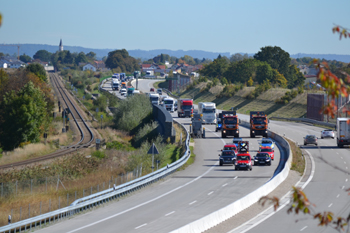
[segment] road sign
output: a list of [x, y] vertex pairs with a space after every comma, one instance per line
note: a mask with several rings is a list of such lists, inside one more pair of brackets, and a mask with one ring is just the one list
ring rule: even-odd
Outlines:
[[153, 143], [148, 152], [148, 154], [159, 154], [159, 153], [154, 143]]
[[97, 112], [99, 112], [99, 108], [97, 106], [96, 111]]
[[83, 95], [83, 99], [85, 99], [85, 95]]
[[97, 138], [96, 140], [96, 144], [100, 144], [100, 139]]
[[101, 117], [102, 120], [103, 117], [102, 113], [100, 117]]

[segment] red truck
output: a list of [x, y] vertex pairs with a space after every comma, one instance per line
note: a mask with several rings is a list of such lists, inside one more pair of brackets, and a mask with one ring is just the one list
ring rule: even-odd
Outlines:
[[178, 117], [191, 117], [191, 116], [193, 113], [193, 99], [180, 99], [178, 102]]

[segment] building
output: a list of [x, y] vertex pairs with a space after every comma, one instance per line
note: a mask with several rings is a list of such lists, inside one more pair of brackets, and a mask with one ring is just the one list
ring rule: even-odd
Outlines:
[[60, 39], [59, 50], [59, 51], [63, 51], [63, 48], [62, 39]]
[[8, 56], [5, 56], [0, 58], [0, 68], [16, 68], [25, 67], [26, 63], [25, 63], [21, 61], [16, 58]]
[[94, 66], [99, 70], [105, 68], [106, 68], [104, 61], [101, 60], [97, 61], [98, 60], [94, 61]]
[[95, 70], [97, 70], [95, 66], [89, 63], [90, 64], [85, 64], [87, 65], [83, 66], [83, 71], [87, 70], [91, 70], [95, 72], [97, 71]]
[[192, 83], [192, 79], [191, 78], [189, 75], [185, 75], [180, 73], [174, 73], [173, 76], [173, 78], [165, 78], [169, 81], [169, 85], [168, 88], [171, 92], [176, 91], [181, 91], [185, 89], [186, 87]]
[[155, 73], [157, 73], [166, 72], [166, 68], [165, 65], [158, 65], [154, 63], [152, 64], [142, 64], [141, 66], [141, 70], [142, 72], [153, 71]]

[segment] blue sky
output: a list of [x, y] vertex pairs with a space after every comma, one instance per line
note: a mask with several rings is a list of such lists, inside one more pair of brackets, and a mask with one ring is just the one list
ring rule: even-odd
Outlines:
[[190, 50], [201, 50], [214, 52], [247, 53], [255, 53], [265, 46], [279, 46], [291, 54], [301, 53], [324, 54], [350, 54], [350, 39], [340, 39], [331, 30], [335, 23], [350, 28], [350, 0], [331, 1], [319, 0], [228, 0], [180, 0], [176, 1], [158, 0], [79, 0], [61, 0], [57, 1], [37, 0], [0, 0], [0, 11], [3, 16], [3, 23], [0, 29], [0, 43], [27, 43], [57, 45], [61, 37], [64, 45], [79, 46], [90, 48], [129, 49], [136, 49], [149, 50], [153, 49]]

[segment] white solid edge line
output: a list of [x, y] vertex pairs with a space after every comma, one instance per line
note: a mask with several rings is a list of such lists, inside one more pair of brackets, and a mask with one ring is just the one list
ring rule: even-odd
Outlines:
[[79, 228], [73, 230], [66, 233], [71, 233], [90, 227], [97, 224], [108, 220], [123, 214], [138, 208], [153, 202], [174, 192], [184, 187], [189, 185], [198, 180], [207, 174], [213, 169], [214, 169], [218, 162], [214, 163], [211, 168], [206, 171], [206, 172], [192, 180], [178, 187], [159, 196], [153, 199], [149, 200], [145, 202], [123, 211], [118, 213], [102, 219], [89, 224]]
[[[252, 222], [259, 217], [269, 211], [272, 210], [273, 206], [270, 207], [265, 210], [246, 222], [230, 231], [227, 233], [232, 233], [249, 224], [251, 226], [240, 231], [240, 233], [244, 233], [255, 227], [266, 220], [285, 207], [285, 206], [290, 203], [289, 198], [285, 203], [280, 206], [276, 211], [274, 211], [259, 221], [252, 224], [251, 222]], [[301, 188], [302, 189], [304, 189], [311, 181], [314, 175], [315, 171], [315, 163], [313, 158], [310, 153], [306, 150], [305, 150], [309, 155], [310, 156], [312, 168], [310, 176], [308, 179]], [[288, 192], [288, 193], [283, 196], [280, 200], [282, 200], [284, 199], [291, 194], [291, 191]], [[298, 186], [302, 179], [302, 176], [300, 179], [295, 186]]]

